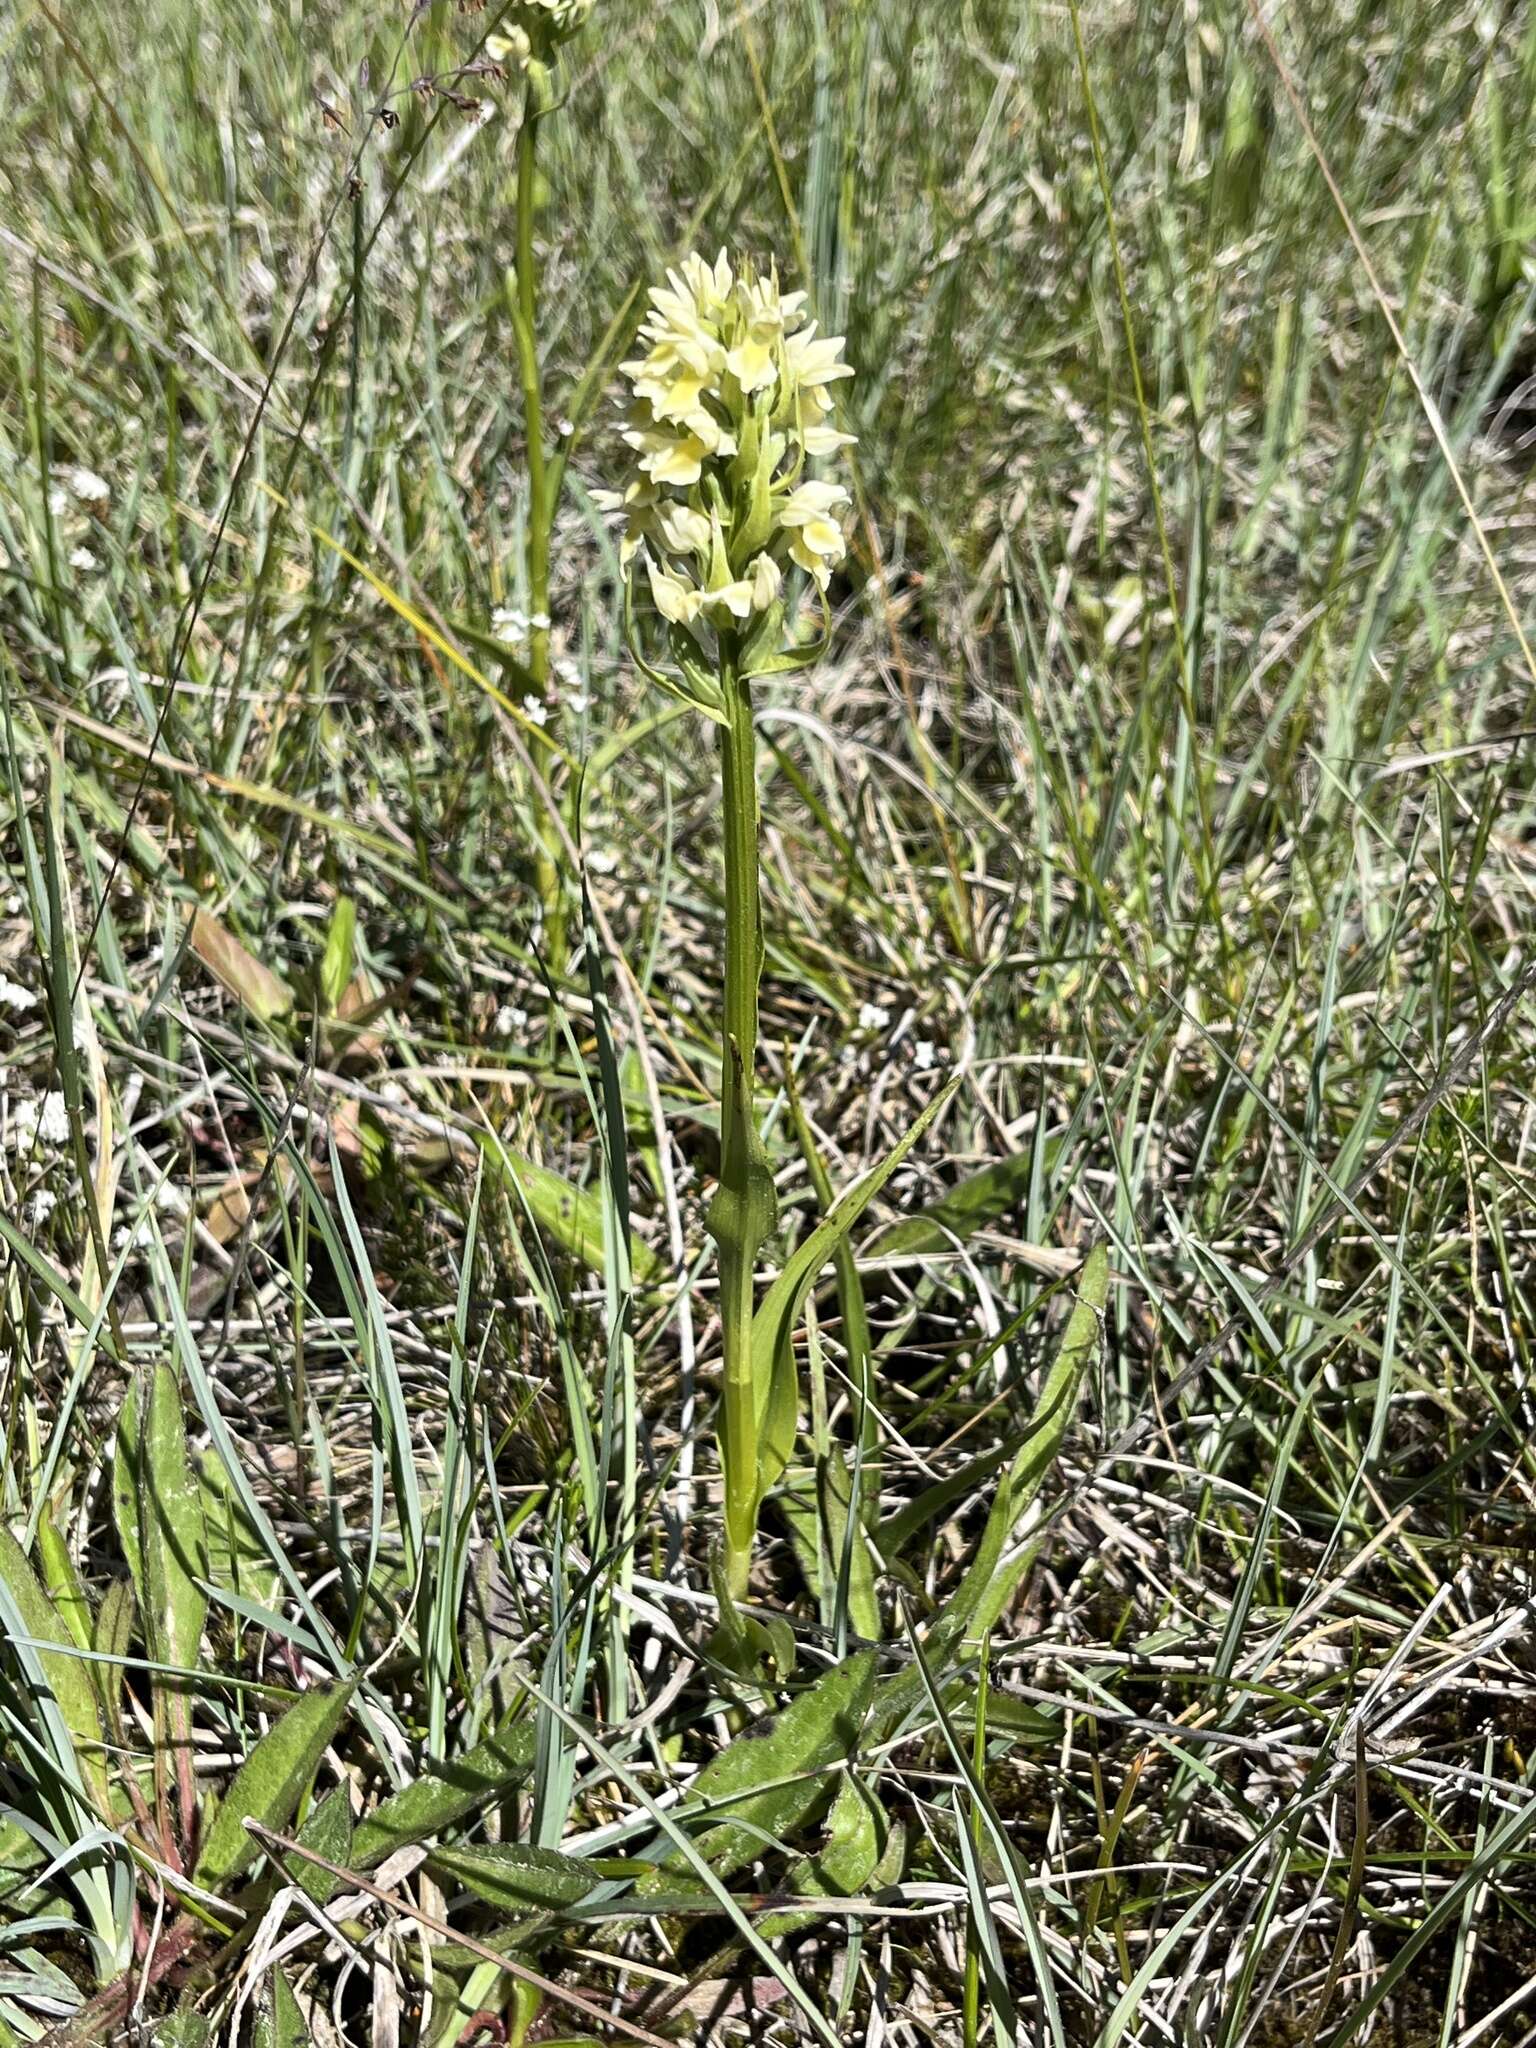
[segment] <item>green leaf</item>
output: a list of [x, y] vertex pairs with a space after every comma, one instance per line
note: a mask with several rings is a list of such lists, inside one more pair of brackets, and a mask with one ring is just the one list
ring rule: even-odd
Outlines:
[[218, 1810], [196, 1866], [193, 1881], [214, 1892], [229, 1887], [263, 1852], [262, 1843], [245, 1829], [248, 1818], [279, 1831], [288, 1823], [326, 1748], [344, 1720], [356, 1687], [355, 1679], [338, 1686], [318, 1687], [300, 1696], [256, 1744], [237, 1773]]
[[434, 1875], [460, 1885], [500, 1911], [517, 1914], [555, 1910], [578, 1903], [605, 1881], [603, 1872], [584, 1859], [524, 1843], [459, 1845], [433, 1851], [426, 1860]]
[[[104, 1816], [111, 1811], [101, 1722], [89, 1665], [67, 1648], [35, 1648], [38, 1663], [71, 1740], [82, 1783], [90, 1790]], [[8, 1527], [0, 1520], [0, 1576], [25, 1635], [36, 1644], [68, 1645], [71, 1634]]]
[[[350, 1869], [353, 1843], [353, 1829], [349, 1788], [343, 1783], [333, 1788], [308, 1814], [295, 1839], [301, 1845], [334, 1864]], [[343, 1881], [333, 1873], [294, 1854], [284, 1858], [287, 1873], [319, 1906], [327, 1905]]]
[[343, 894], [337, 899], [328, 925], [326, 941], [319, 970], [319, 990], [322, 1008], [325, 1016], [335, 1016], [345, 992], [351, 981], [355, 965], [356, 905], [353, 897]]
[[280, 1967], [273, 1967], [268, 1976], [264, 1994], [252, 2030], [252, 2048], [306, 2048], [313, 2036], [286, 1975]]
[[190, 1466], [179, 1382], [173, 1370], [164, 1363], [155, 1369], [150, 1385], [148, 1423], [141, 1448], [140, 1501], [144, 1578], [143, 1612], [154, 1658], [190, 1671], [197, 1667], [208, 1601], [198, 1581], [208, 1572], [202, 1500]]
[[[1079, 1282], [1078, 1297], [1056, 1356], [1047, 1373], [1023, 1443], [997, 1490], [977, 1549], [958, 1588], [925, 1633], [924, 1655], [936, 1675], [945, 1661], [965, 1640], [977, 1641], [993, 1626], [1033, 1561], [1040, 1543], [1038, 1537], [1006, 1555], [1019, 1524], [1054, 1466], [1076, 1407], [1082, 1378], [1097, 1349], [1099, 1322], [1107, 1297], [1110, 1272], [1107, 1253], [1101, 1245], [1089, 1253]], [[875, 1714], [882, 1732], [891, 1730], [926, 1694], [922, 1673], [915, 1665], [882, 1685]]]
[[957, 1182], [942, 1198], [879, 1232], [868, 1247], [870, 1257], [925, 1256], [944, 1254], [1011, 1211], [1026, 1194], [1035, 1162], [1033, 1153], [1023, 1153], [988, 1165]]
[[752, 1374], [757, 1397], [760, 1451], [759, 1501], [783, 1472], [793, 1450], [797, 1408], [792, 1335], [805, 1297], [818, 1274], [899, 1165], [951, 1101], [962, 1077], [957, 1074], [922, 1112], [899, 1142], [871, 1172], [844, 1193], [795, 1251], [763, 1297], [752, 1322]]
[[[757, 1858], [777, 1840], [803, 1823], [828, 1794], [828, 1773], [854, 1752], [872, 1697], [875, 1667], [873, 1650], [864, 1650], [849, 1658], [800, 1693], [787, 1708], [756, 1726], [718, 1755], [698, 1774], [687, 1809], [676, 1817], [713, 1821], [696, 1846], [712, 1867], [722, 1877]], [[642, 1879], [636, 1889], [643, 1894], [675, 1889], [681, 1852], [674, 1849], [654, 1876]]]
[[821, 1597], [825, 1616], [846, 1554], [848, 1562], [847, 1615], [853, 1631], [867, 1640], [878, 1640], [882, 1627], [875, 1582], [874, 1562], [865, 1532], [860, 1526], [849, 1528], [853, 1486], [851, 1469], [840, 1446], [833, 1444], [817, 1465], [814, 1501], [806, 1489], [785, 1489], [774, 1503], [788, 1525], [807, 1585]]
[[207, 1578], [213, 1585], [240, 1593], [260, 1605], [271, 1606], [283, 1578], [233, 1487], [224, 1464], [216, 1452], [206, 1451], [196, 1461], [197, 1482], [200, 1490], [207, 1557]]
[[209, 2020], [189, 2006], [171, 2014], [156, 2026], [153, 2035], [154, 2048], [205, 2048], [212, 2039], [212, 2026]]
[[533, 1720], [526, 1718], [513, 1723], [456, 1759], [442, 1762], [382, 1802], [374, 1812], [357, 1824], [354, 1835], [352, 1867], [363, 1872], [376, 1866], [399, 1849], [429, 1839], [472, 1811], [482, 1811], [527, 1777], [534, 1759], [536, 1736]]
[[[879, 1864], [887, 1836], [887, 1818], [877, 1797], [860, 1779], [850, 1772], [843, 1777], [828, 1817], [826, 1843], [817, 1854], [802, 1858], [789, 1870], [783, 1889], [803, 1896], [854, 1897], [864, 1891]], [[766, 1917], [758, 1926], [765, 1940], [780, 1938], [820, 1916], [811, 1913], [791, 1911]]]
[[[532, 1162], [491, 1139], [484, 1144], [487, 1158], [513, 1179], [536, 1225], [580, 1264], [601, 1278], [605, 1270], [602, 1197], [598, 1191], [579, 1187], [552, 1170]], [[631, 1239], [631, 1269], [636, 1281], [650, 1283], [662, 1276], [663, 1268], [653, 1251], [642, 1240]]]
[[[1002, 1536], [996, 1550], [1001, 1553], [1055, 1465], [1076, 1409], [1083, 1377], [1098, 1348], [1100, 1321], [1106, 1304], [1110, 1274], [1107, 1250], [1099, 1245], [1090, 1252], [1078, 1284], [1077, 1299], [1050, 1371], [1046, 1374], [1026, 1440], [992, 1510]], [[968, 1616], [968, 1633], [974, 1640], [986, 1636], [1002, 1612], [1031, 1564], [1039, 1544], [1032, 1544], [988, 1572]]]
[[136, 1615], [136, 1603], [131, 1581], [118, 1577], [107, 1584], [96, 1615], [92, 1646], [98, 1655], [90, 1667], [106, 1727], [118, 1747], [127, 1747], [122, 1724], [122, 1696], [125, 1664]]
[[46, 1591], [65, 1624], [71, 1638], [81, 1650], [92, 1648], [93, 1625], [90, 1606], [83, 1584], [70, 1556], [62, 1533], [46, 1515], [39, 1520], [36, 1533], [38, 1558]]

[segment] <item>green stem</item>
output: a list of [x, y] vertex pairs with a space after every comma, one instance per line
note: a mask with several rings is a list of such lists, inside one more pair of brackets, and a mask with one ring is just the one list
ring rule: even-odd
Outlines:
[[722, 1400], [721, 1451], [725, 1493], [726, 1572], [733, 1597], [746, 1592], [758, 1504], [758, 1434], [752, 1352], [752, 1327], [756, 1255], [773, 1226], [774, 1201], [771, 1174], [756, 1122], [754, 1096], [762, 938], [758, 859], [758, 817], [751, 683], [738, 674], [734, 649], [722, 646], [720, 679], [727, 712], [720, 739], [724, 814], [726, 917], [721, 1106], [721, 1174], [708, 1222], [719, 1249], [724, 1378]]
[[[524, 414], [529, 497], [526, 560], [530, 615], [528, 671], [534, 694], [543, 699], [549, 679], [549, 558], [554, 505], [545, 445], [542, 391], [537, 349], [539, 278], [534, 242], [538, 126], [550, 108], [550, 87], [540, 66], [529, 73], [517, 146], [514, 294], [512, 308]], [[552, 819], [543, 820], [536, 882], [544, 912], [551, 965], [558, 974], [563, 964], [563, 892], [560, 885], [559, 842]], [[529, 737], [541, 775], [548, 783], [554, 766], [552, 737]]]
[[[516, 333], [524, 412], [529, 494], [527, 561], [530, 608], [534, 618], [548, 617], [550, 509], [547, 496], [547, 468], [544, 444], [542, 394], [536, 344], [539, 283], [534, 238], [537, 136], [547, 94], [533, 75], [529, 76], [517, 148], [516, 230]], [[530, 627], [529, 669], [535, 684], [541, 689], [548, 679], [548, 628]]]

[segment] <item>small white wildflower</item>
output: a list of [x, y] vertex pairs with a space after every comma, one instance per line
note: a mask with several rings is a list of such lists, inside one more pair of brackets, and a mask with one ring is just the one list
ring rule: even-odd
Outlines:
[[549, 632], [551, 625], [551, 618], [546, 612], [540, 611], [532, 614], [528, 623], [535, 632]]
[[527, 1026], [529, 1019], [528, 1012], [519, 1005], [507, 1003], [500, 1006], [496, 1014], [494, 1027], [497, 1034], [504, 1037], [513, 1036]]
[[526, 636], [529, 628], [529, 620], [526, 613], [517, 607], [502, 606], [492, 610], [490, 623], [494, 634], [511, 639], [518, 639]]
[[57, 1206], [57, 1195], [51, 1190], [44, 1188], [37, 1191], [32, 1197], [30, 1207], [30, 1222], [35, 1229], [50, 1217]]
[[188, 1205], [185, 1195], [171, 1182], [165, 1181], [157, 1188], [154, 1199], [158, 1209], [165, 1213], [176, 1215], [185, 1215]]
[[557, 433], [561, 438], [566, 439], [574, 435], [576, 430], [575, 423], [567, 417], [561, 417], [557, 424]]
[[61, 517], [69, 510], [70, 504], [69, 495], [61, 485], [54, 485], [49, 489], [47, 501], [49, 511], [56, 520]]
[[107, 480], [88, 468], [82, 466], [74, 468], [69, 477], [70, 489], [82, 503], [92, 504], [109, 502], [111, 494], [111, 488]]
[[547, 724], [549, 714], [548, 707], [542, 700], [527, 697], [522, 704], [523, 714], [530, 723], [542, 728]]
[[936, 1050], [933, 1041], [922, 1040], [915, 1042], [913, 1049], [913, 1064], [919, 1070], [930, 1070], [936, 1063]]
[[100, 567], [98, 558], [88, 547], [81, 545], [73, 549], [69, 558], [70, 565], [77, 570], [87, 573], [93, 572]]
[[27, 988], [0, 975], [0, 1007], [15, 1012], [24, 1012], [36, 1007], [38, 998]]
[[568, 657], [557, 657], [552, 664], [553, 673], [556, 680], [567, 689], [578, 688], [582, 680], [580, 669], [574, 661]]
[[577, 690], [570, 693], [567, 699], [568, 709], [577, 717], [583, 716], [589, 710], [591, 701], [590, 696], [583, 690]]
[[861, 1006], [858, 1017], [859, 1029], [869, 1031], [883, 1031], [890, 1023], [890, 1012], [885, 1006], [867, 1000]]
[[614, 873], [618, 866], [618, 857], [613, 851], [606, 849], [595, 849], [586, 855], [586, 865], [590, 871], [599, 875], [608, 875]]

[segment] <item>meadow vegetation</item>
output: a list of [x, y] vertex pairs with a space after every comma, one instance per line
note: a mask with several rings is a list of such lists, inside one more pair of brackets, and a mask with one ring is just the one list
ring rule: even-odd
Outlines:
[[[1469, 2048], [1536, 2041], [1536, 1676], [1531, 1605], [1536, 1264], [1536, 508], [1536, 12], [1415, 0], [632, 0], [460, 7], [447, 0], [14, 0], [0, 18], [0, 819], [0, 2046], [675, 2042]], [[689, 513], [722, 541], [648, 537], [661, 583], [623, 562], [636, 340], [652, 287], [716, 251], [803, 301], [850, 367], [775, 483], [771, 545], [710, 450]]]

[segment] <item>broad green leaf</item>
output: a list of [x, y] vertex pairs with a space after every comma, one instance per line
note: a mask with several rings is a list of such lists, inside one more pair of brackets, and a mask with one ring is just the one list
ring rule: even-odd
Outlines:
[[152, 2038], [155, 2048], [206, 2048], [212, 2039], [212, 2026], [210, 2021], [200, 2013], [190, 2007], [181, 2009], [165, 2018], [155, 2027]]
[[[843, 1777], [827, 1820], [827, 1841], [818, 1853], [800, 1859], [785, 1876], [784, 1890], [801, 1896], [854, 1897], [865, 1890], [879, 1863], [887, 1836], [887, 1817], [875, 1794], [851, 1771]], [[794, 1910], [766, 1917], [758, 1926], [765, 1939], [773, 1940], [793, 1931], [819, 1916]]]
[[[830, 1770], [854, 1753], [872, 1696], [875, 1668], [874, 1651], [864, 1649], [803, 1690], [787, 1708], [763, 1721], [720, 1753], [695, 1778], [688, 1807], [677, 1817], [714, 1820], [698, 1840], [697, 1848], [719, 1875], [725, 1876], [761, 1855], [776, 1840], [802, 1824], [828, 1794]], [[674, 1849], [653, 1877], [642, 1879], [636, 1889], [643, 1893], [675, 1889], [680, 1851]]]
[[806, 1489], [785, 1489], [774, 1504], [787, 1523], [808, 1586], [822, 1598], [824, 1616], [846, 1552], [848, 1559], [848, 1619], [855, 1633], [867, 1640], [878, 1640], [882, 1631], [875, 1585], [874, 1563], [864, 1531], [856, 1527], [849, 1541], [849, 1514], [852, 1492], [852, 1474], [841, 1447], [835, 1444], [817, 1466], [814, 1501]]
[[265, 1989], [252, 2030], [252, 2048], [307, 2048], [313, 2036], [284, 1971], [275, 1965], [269, 1973]]
[[262, 1843], [245, 1829], [248, 1818], [276, 1831], [286, 1827], [324, 1752], [346, 1717], [356, 1685], [355, 1680], [337, 1686], [318, 1687], [300, 1696], [259, 1740], [237, 1772], [217, 1812], [195, 1869], [194, 1882], [216, 1892], [232, 1884], [263, 1852]]
[[754, 1316], [751, 1333], [753, 1382], [756, 1393], [761, 1452], [758, 1488], [760, 1501], [782, 1472], [793, 1450], [798, 1407], [793, 1354], [793, 1331], [806, 1295], [822, 1268], [899, 1165], [951, 1101], [962, 1077], [958, 1073], [922, 1112], [887, 1157], [840, 1198], [796, 1250], [767, 1291]]
[[[350, 1869], [353, 1843], [353, 1830], [349, 1788], [341, 1783], [314, 1805], [295, 1838], [299, 1844], [332, 1863]], [[318, 1905], [327, 1905], [343, 1881], [333, 1873], [294, 1854], [284, 1858], [287, 1872]]]
[[52, 1520], [43, 1515], [37, 1526], [37, 1554], [46, 1591], [67, 1627], [71, 1639], [82, 1649], [92, 1648], [93, 1624], [89, 1603], [83, 1584], [70, 1556], [63, 1535]]
[[319, 992], [324, 1015], [334, 1018], [353, 975], [356, 947], [356, 903], [351, 896], [343, 894], [337, 899], [328, 924], [326, 940], [319, 971]]
[[516, 1914], [554, 1910], [580, 1902], [605, 1881], [603, 1872], [586, 1860], [525, 1843], [458, 1845], [433, 1851], [426, 1860], [438, 1879], [458, 1884], [498, 1910]]
[[984, 1167], [959, 1181], [941, 1199], [891, 1224], [874, 1238], [867, 1249], [871, 1257], [926, 1256], [948, 1252], [1013, 1209], [1027, 1192], [1035, 1156], [1026, 1152]]
[[35, 1655], [72, 1742], [82, 1783], [90, 1790], [104, 1816], [111, 1811], [102, 1727], [89, 1665], [69, 1650], [70, 1633], [8, 1527], [0, 1520], [0, 1574], [25, 1633], [35, 1645], [56, 1645], [60, 1648], [36, 1648]]
[[260, 1605], [271, 1606], [283, 1578], [232, 1486], [225, 1465], [214, 1451], [206, 1451], [196, 1461], [197, 1482], [200, 1490], [207, 1556], [207, 1579], [216, 1586], [239, 1592]]
[[98, 1655], [92, 1665], [97, 1690], [108, 1713], [120, 1703], [124, 1669], [136, 1616], [136, 1601], [131, 1581], [120, 1577], [108, 1582], [95, 1618], [92, 1647]]
[[137, 1374], [127, 1388], [119, 1414], [113, 1461], [112, 1484], [113, 1515], [120, 1551], [128, 1568], [141, 1606], [147, 1601], [142, 1542], [143, 1510], [141, 1500], [141, 1381]]
[[190, 1467], [180, 1387], [175, 1371], [163, 1364], [157, 1367], [150, 1382], [148, 1420], [141, 1446], [139, 1484], [146, 1620], [154, 1657], [188, 1671], [197, 1666], [208, 1601], [198, 1581], [207, 1575], [206, 1543], [201, 1495]]
[[508, 1726], [458, 1758], [439, 1763], [387, 1799], [355, 1827], [352, 1868], [366, 1872], [403, 1847], [413, 1845], [441, 1832], [471, 1811], [481, 1812], [527, 1776], [533, 1764], [536, 1738], [533, 1720], [525, 1718]]
[[[580, 1264], [601, 1278], [605, 1269], [602, 1196], [597, 1191], [579, 1187], [551, 1169], [538, 1165], [492, 1140], [485, 1144], [486, 1157], [513, 1178], [537, 1226]], [[662, 1276], [663, 1268], [653, 1251], [639, 1238], [631, 1238], [631, 1271], [638, 1282], [652, 1283]]]

